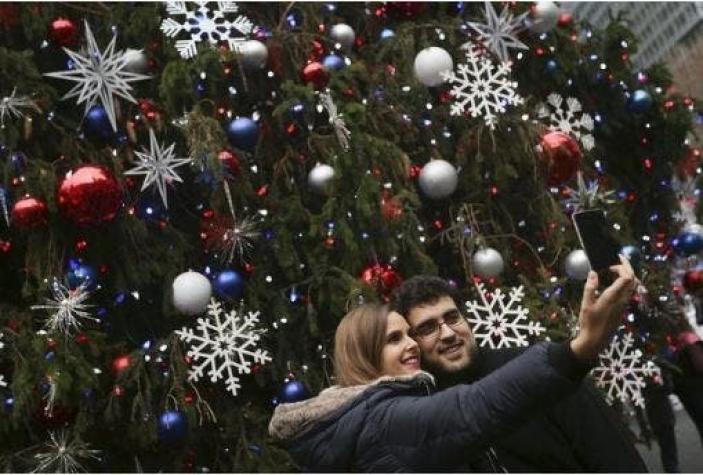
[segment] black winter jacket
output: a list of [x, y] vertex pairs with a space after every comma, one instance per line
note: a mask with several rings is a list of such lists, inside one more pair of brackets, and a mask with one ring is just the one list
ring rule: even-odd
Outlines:
[[292, 457], [305, 471], [324, 472], [413, 472], [447, 472], [468, 471], [467, 452], [481, 453], [495, 437], [508, 431], [527, 416], [577, 388], [588, 367], [575, 359], [566, 344], [543, 344], [532, 347], [497, 371], [471, 385], [458, 385], [432, 395], [434, 380], [427, 372], [401, 378], [381, 378], [372, 384], [342, 388], [333, 386], [314, 398], [296, 403], [278, 405], [269, 427], [271, 435], [287, 444]]
[[[633, 437], [615, 411], [607, 405], [587, 378], [577, 390], [552, 406], [537, 414], [526, 423], [507, 434], [494, 440], [492, 444], [500, 464], [511, 473], [559, 472], [604, 473], [647, 472], [647, 468], [634, 446]], [[522, 353], [524, 349], [492, 350], [481, 349], [472, 363], [470, 372], [465, 381], [472, 383], [488, 375]], [[439, 387], [444, 382], [439, 379]]]

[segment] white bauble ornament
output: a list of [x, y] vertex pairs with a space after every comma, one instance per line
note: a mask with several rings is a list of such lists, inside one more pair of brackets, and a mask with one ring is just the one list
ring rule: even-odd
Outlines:
[[581, 281], [586, 280], [591, 269], [590, 263], [585, 251], [581, 249], [578, 249], [570, 252], [565, 259], [565, 272], [568, 277], [573, 280], [577, 280]]
[[316, 194], [327, 195], [330, 191], [330, 185], [334, 177], [335, 172], [333, 168], [326, 164], [318, 164], [308, 173], [308, 185]]
[[436, 86], [445, 82], [441, 75], [442, 72], [452, 71], [454, 68], [453, 61], [449, 53], [441, 47], [428, 47], [419, 52], [416, 57], [414, 63], [414, 72], [417, 79], [426, 86]]
[[538, 34], [548, 32], [552, 30], [557, 26], [561, 12], [561, 9], [557, 6], [555, 2], [549, 1], [538, 1], [534, 7], [531, 15], [526, 20], [527, 25], [531, 31]]
[[238, 45], [237, 51], [241, 65], [246, 70], [257, 70], [262, 68], [266, 65], [268, 57], [268, 50], [265, 44], [257, 40], [247, 40]]
[[500, 253], [496, 250], [490, 247], [486, 247], [477, 251], [472, 257], [472, 266], [473, 272], [482, 278], [491, 278], [499, 276], [503, 272], [504, 266], [504, 262]]
[[212, 287], [210, 282], [207, 277], [200, 273], [192, 271], [188, 271], [181, 274], [174, 279], [173, 284], [173, 303], [175, 308], [180, 312], [187, 315], [196, 315], [204, 313], [212, 295]]
[[333, 40], [341, 45], [345, 49], [350, 49], [353, 45], [356, 38], [355, 33], [351, 26], [343, 23], [340, 23], [333, 26], [330, 30], [330, 36]]
[[444, 160], [439, 159], [437, 160], [432, 160], [423, 167], [420, 173], [418, 181], [420, 188], [425, 195], [433, 199], [442, 199], [451, 195], [456, 189], [458, 182], [458, 173], [455, 167], [450, 163]]
[[125, 65], [124, 69], [129, 72], [143, 74], [149, 70], [149, 66], [147, 57], [143, 50], [127, 49], [124, 54], [126, 64]]

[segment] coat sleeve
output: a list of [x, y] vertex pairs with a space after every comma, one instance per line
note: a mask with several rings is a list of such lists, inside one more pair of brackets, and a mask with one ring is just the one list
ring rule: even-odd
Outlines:
[[633, 436], [615, 411], [605, 403], [602, 397], [589, 381], [585, 381], [580, 389], [564, 401], [553, 408], [553, 423], [563, 432], [580, 464], [586, 472], [646, 473], [648, 469], [634, 446]]
[[535, 345], [507, 364], [476, 383], [456, 386], [426, 397], [410, 396], [393, 397], [385, 404], [377, 406], [374, 419], [379, 423], [372, 429], [377, 431], [376, 440], [386, 445], [391, 451], [414, 467], [432, 469], [455, 465], [466, 459], [466, 450], [478, 449], [534, 413], [576, 389], [590, 366], [577, 361], [566, 344], [550, 344]]

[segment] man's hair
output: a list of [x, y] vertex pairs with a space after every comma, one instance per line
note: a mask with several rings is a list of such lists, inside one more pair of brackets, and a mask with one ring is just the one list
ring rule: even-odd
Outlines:
[[419, 275], [411, 278], [402, 283], [395, 291], [391, 297], [390, 308], [406, 318], [413, 308], [420, 306], [433, 304], [443, 297], [451, 297], [457, 305], [460, 300], [457, 290], [445, 280], [436, 276], [424, 275]]
[[381, 367], [381, 355], [384, 345], [389, 311], [387, 306], [374, 303], [370, 303], [359, 306], [345, 315], [338, 325], [335, 336], [334, 361], [336, 383], [341, 386], [350, 386], [368, 383], [382, 376]]

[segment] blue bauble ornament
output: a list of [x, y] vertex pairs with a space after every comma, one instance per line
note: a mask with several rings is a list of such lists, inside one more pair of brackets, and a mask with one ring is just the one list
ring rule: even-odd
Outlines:
[[85, 284], [87, 290], [92, 291], [96, 289], [97, 285], [97, 270], [93, 267], [78, 260], [74, 259], [70, 259], [68, 263], [68, 269], [66, 274], [66, 278], [69, 288], [73, 289], [77, 288], [83, 284]]
[[243, 276], [239, 273], [233, 270], [226, 270], [217, 274], [213, 282], [214, 289], [217, 295], [222, 298], [235, 300], [241, 298], [244, 292], [245, 282]]
[[170, 444], [173, 444], [181, 442], [185, 439], [188, 433], [188, 424], [187, 419], [184, 413], [180, 411], [164, 411], [159, 417], [157, 428], [158, 436], [160, 441]]
[[626, 245], [621, 248], [620, 253], [629, 259], [632, 268], [637, 272], [639, 271], [641, 263], [641, 253], [640, 249], [635, 246], [631, 245]]
[[307, 387], [301, 381], [295, 380], [290, 380], [284, 384], [278, 399], [280, 403], [291, 403], [301, 401], [310, 398], [310, 393]]
[[85, 117], [83, 125], [83, 130], [87, 138], [94, 141], [102, 141], [107, 142], [112, 140], [114, 136], [114, 132], [106, 111], [101, 105], [96, 105], [91, 107]]
[[546, 63], [545, 66], [545, 70], [550, 73], [554, 72], [558, 69], [558, 65], [557, 61], [553, 59], [549, 59]]
[[642, 89], [638, 89], [633, 92], [628, 100], [627, 107], [630, 112], [637, 113], [641, 113], [645, 112], [650, 109], [653, 103], [653, 100], [650, 94], [646, 90]]
[[243, 150], [251, 150], [255, 148], [258, 140], [258, 125], [252, 119], [245, 117], [232, 120], [227, 129], [227, 136], [233, 146]]
[[683, 232], [672, 240], [672, 246], [679, 255], [689, 256], [697, 253], [703, 250], [703, 238], [700, 234], [688, 232]]
[[331, 54], [324, 57], [322, 62], [324, 67], [329, 70], [333, 70], [338, 71], [344, 69], [346, 65], [343, 58], [335, 54]]

